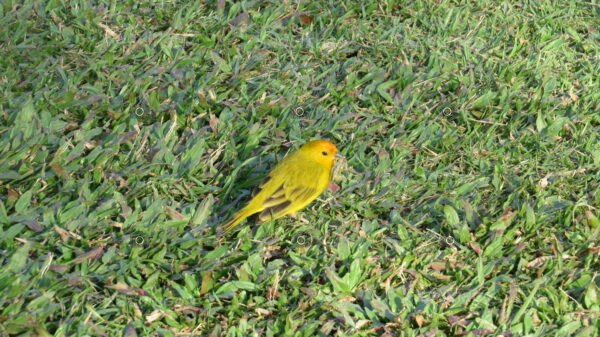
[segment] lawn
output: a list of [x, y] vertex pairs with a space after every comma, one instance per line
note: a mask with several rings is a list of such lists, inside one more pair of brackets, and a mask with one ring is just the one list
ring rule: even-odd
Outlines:
[[[600, 329], [600, 4], [597, 0], [525, 1], [174, 1], [4, 0], [0, 10], [0, 336], [517, 336], [597, 336]], [[216, 235], [217, 226], [240, 208], [272, 166], [303, 143], [319, 137], [335, 142], [345, 159], [338, 161], [334, 185], [296, 217], [260, 223], [251, 218], [223, 239]]]

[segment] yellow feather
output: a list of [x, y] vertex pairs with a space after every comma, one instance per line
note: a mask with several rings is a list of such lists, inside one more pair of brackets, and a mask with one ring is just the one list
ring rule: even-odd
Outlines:
[[276, 219], [296, 212], [304, 208], [326, 189], [331, 179], [331, 175], [337, 149], [333, 143], [323, 140], [317, 140], [306, 143], [296, 151], [285, 157], [269, 174], [266, 180], [260, 186], [259, 192], [250, 200], [246, 206], [234, 214], [229, 221], [221, 225], [222, 234], [228, 233], [247, 217], [260, 212], [259, 217], [261, 221]]

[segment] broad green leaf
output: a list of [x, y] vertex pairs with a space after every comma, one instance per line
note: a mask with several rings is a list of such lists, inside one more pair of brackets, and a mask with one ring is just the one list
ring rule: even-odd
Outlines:
[[443, 209], [446, 219], [449, 225], [454, 226], [458, 225], [460, 222], [458, 214], [455, 209], [451, 206], [449, 205], [445, 205]]
[[222, 257], [227, 253], [229, 248], [226, 246], [221, 246], [206, 254], [203, 258], [203, 259], [208, 260], [217, 259]]
[[243, 290], [254, 291], [258, 289], [257, 285], [251, 282], [247, 281], [231, 281], [224, 284], [216, 290], [215, 294], [221, 294], [230, 292], [234, 292], [238, 290]]
[[30, 252], [31, 246], [30, 244], [25, 244], [16, 250], [12, 255], [9, 262], [7, 267], [6, 267], [8, 271], [15, 273], [19, 273], [24, 269], [27, 264], [29, 252]]
[[20, 214], [22, 214], [26, 212], [30, 206], [31, 201], [32, 197], [32, 191], [30, 190], [21, 195], [15, 205], [15, 211]]

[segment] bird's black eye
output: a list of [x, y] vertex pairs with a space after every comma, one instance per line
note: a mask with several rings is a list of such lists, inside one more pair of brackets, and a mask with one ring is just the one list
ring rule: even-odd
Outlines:
[[323, 150], [322, 155], [327, 156], [328, 154], [325, 150], [324, 152]]

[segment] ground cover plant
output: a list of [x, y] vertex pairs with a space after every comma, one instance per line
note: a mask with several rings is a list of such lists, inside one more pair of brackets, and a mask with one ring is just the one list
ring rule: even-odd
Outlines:
[[[600, 61], [599, 3], [592, 1], [150, 1], [3, 1], [0, 9], [0, 336], [595, 336], [600, 328], [598, 290], [599, 272]], [[215, 228], [246, 200], [267, 171], [290, 150], [315, 137], [334, 140], [343, 155], [332, 187], [297, 217], [258, 224], [248, 221], [229, 237], [217, 239]]]

